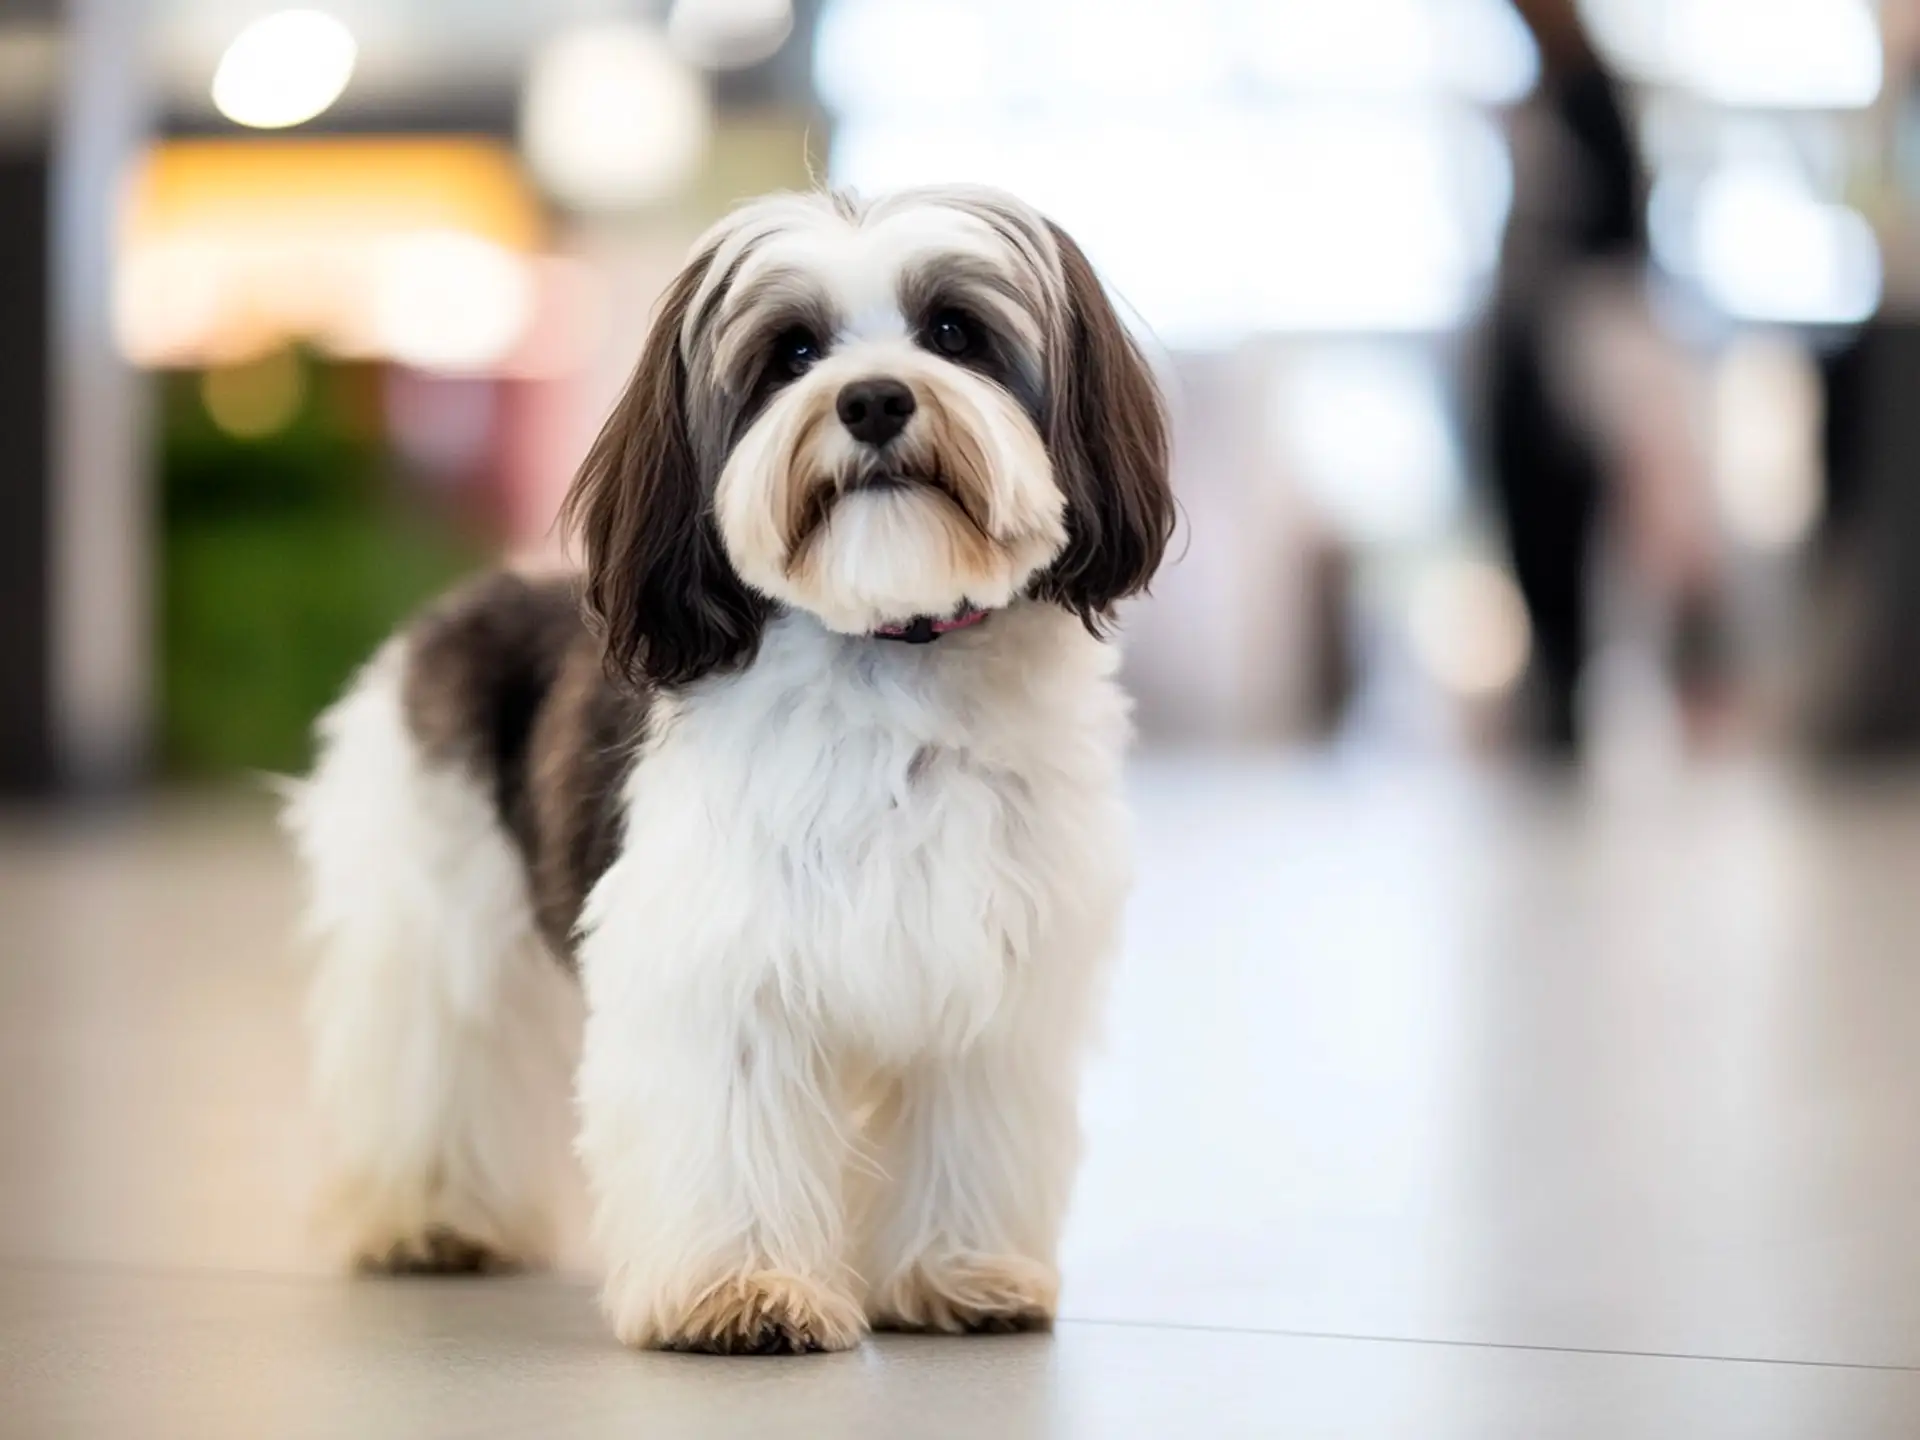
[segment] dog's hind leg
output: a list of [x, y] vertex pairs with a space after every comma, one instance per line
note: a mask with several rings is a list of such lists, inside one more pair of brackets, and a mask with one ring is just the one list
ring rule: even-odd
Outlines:
[[537, 1264], [551, 1258], [556, 1163], [564, 1163], [567, 1081], [579, 1023], [576, 987], [537, 937], [523, 867], [484, 784], [458, 765], [429, 761], [410, 732], [402, 698], [405, 647], [395, 642], [382, 653], [320, 724], [321, 755], [313, 777], [296, 789], [285, 815], [309, 881], [309, 922], [320, 949], [307, 998], [311, 1093], [328, 1146], [323, 1215], [362, 1268], [404, 1272], [472, 1271]]

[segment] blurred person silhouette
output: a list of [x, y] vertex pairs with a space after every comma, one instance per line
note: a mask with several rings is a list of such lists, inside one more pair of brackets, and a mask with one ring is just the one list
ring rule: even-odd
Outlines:
[[1689, 719], [1711, 712], [1727, 664], [1717, 603], [1717, 557], [1688, 397], [1698, 379], [1652, 323], [1643, 298], [1647, 255], [1644, 175], [1619, 86], [1593, 48], [1572, 0], [1515, 0], [1541, 51], [1541, 79], [1533, 96], [1509, 117], [1516, 185], [1489, 330], [1482, 440], [1518, 583], [1533, 627], [1534, 651], [1522, 716], [1524, 739], [1545, 756], [1573, 759], [1583, 744], [1581, 687], [1594, 646], [1595, 574], [1603, 519], [1616, 517], [1637, 596], [1664, 600], [1671, 661]]

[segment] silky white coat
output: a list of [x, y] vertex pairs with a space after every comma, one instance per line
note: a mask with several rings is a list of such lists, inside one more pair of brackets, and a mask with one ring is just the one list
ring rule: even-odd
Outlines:
[[[1099, 620], [1157, 564], [1171, 518], [1157, 394], [1076, 249], [1019, 202], [982, 192], [932, 192], [871, 207], [789, 199], [749, 208], [702, 245], [617, 418], [583, 473], [587, 630], [522, 588], [395, 639], [320, 724], [320, 763], [289, 806], [323, 950], [310, 997], [314, 1095], [332, 1142], [333, 1212], [352, 1254], [377, 1268], [441, 1270], [539, 1262], [553, 1253], [551, 1097], [579, 1043], [575, 1102], [609, 1318], [633, 1346], [756, 1351], [848, 1348], [872, 1325], [963, 1331], [1047, 1324], [1058, 1303], [1057, 1245], [1077, 1163], [1076, 1093], [1127, 891], [1128, 849], [1121, 780], [1129, 713]], [[558, 842], [604, 805], [617, 841], [564, 936], [542, 926], [541, 892], [575, 852]], [[604, 794], [566, 788], [589, 744], [567, 696], [621, 683], [630, 727]], [[833, 419], [836, 393], [876, 372], [911, 385], [921, 406], [903, 436], [869, 445]], [[920, 646], [870, 632], [915, 610], [986, 617]], [[584, 1039], [570, 1034], [569, 961], [585, 998]], [[526, 732], [505, 727], [506, 698], [536, 707]], [[591, 651], [574, 672], [543, 647]], [[784, 372], [768, 402], [762, 351]]]

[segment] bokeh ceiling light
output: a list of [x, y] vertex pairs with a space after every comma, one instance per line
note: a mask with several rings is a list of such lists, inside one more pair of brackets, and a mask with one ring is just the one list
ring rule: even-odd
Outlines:
[[690, 180], [705, 151], [711, 127], [711, 104], [701, 80], [670, 48], [656, 29], [637, 23], [608, 20], [563, 30], [536, 53], [527, 76], [520, 117], [520, 140], [537, 177], [556, 198], [573, 208], [589, 211], [631, 211], [671, 196]]
[[[1538, 48], [1508, 0], [1153, 0], [827, 0], [814, 48], [817, 84], [829, 107], [845, 117], [870, 118], [878, 111], [921, 114], [1010, 107], [1069, 109], [1095, 101], [1137, 106], [1143, 100], [1215, 102], [1236, 91], [1283, 100], [1300, 96], [1425, 96], [1451, 94], [1491, 104], [1512, 103], [1529, 93], [1538, 75]], [[921, 69], [900, 64], [901, 55], [939, 56], [939, 83], [929, 85]]]
[[1784, 168], [1758, 164], [1727, 167], [1709, 179], [1698, 195], [1691, 256], [1685, 258], [1707, 296], [1730, 317], [1758, 322], [1841, 326], [1863, 322], [1877, 311], [1882, 295], [1883, 269], [1877, 240], [1865, 217], [1848, 207], [1824, 201]]
[[1667, 19], [1672, 0], [1576, 0], [1576, 10], [1595, 46], [1614, 68], [1632, 78], [1650, 80], [1662, 77], [1665, 68]]
[[1527, 96], [1538, 79], [1539, 56], [1531, 34], [1507, 0], [1266, 0], [1240, 7], [1246, 53], [1262, 81], [1287, 91], [1397, 94], [1449, 92], [1490, 104], [1511, 104]]
[[1672, 66], [1679, 80], [1721, 104], [1749, 107], [1855, 109], [1872, 105], [1882, 85], [1882, 47], [1877, 20], [1865, 0], [1678, 0], [1667, 23]]
[[[1539, 56], [1508, 0], [957, 0], [825, 0], [814, 41], [815, 82], [837, 118], [829, 164], [832, 181], [862, 191], [958, 180], [997, 184], [1024, 196], [1074, 231], [1112, 284], [1161, 340], [1176, 348], [1217, 349], [1256, 332], [1410, 333], [1448, 331], [1484, 300], [1512, 195], [1512, 162], [1503, 135], [1465, 99], [1508, 100], [1524, 94], [1536, 77]], [[937, 57], [937, 78], [901, 60], [902, 55]]]
[[676, 0], [668, 18], [667, 35], [674, 48], [690, 62], [711, 69], [744, 68], [766, 60], [777, 53], [792, 32], [794, 18], [791, 0]]
[[270, 14], [251, 23], [236, 36], [222, 56], [212, 81], [211, 98], [219, 112], [234, 123], [253, 128], [276, 129], [299, 125], [318, 117], [337, 101], [351, 80], [357, 58], [357, 45], [351, 32], [340, 20], [319, 10], [297, 9]]
[[1726, 106], [1767, 109], [1861, 109], [1874, 103], [1882, 87], [1883, 47], [1873, 6], [1866, 0], [1579, 0], [1581, 10], [1601, 49], [1622, 72], [1634, 79], [1691, 91]]
[[1483, 297], [1511, 196], [1511, 164], [1497, 134], [1484, 120], [1441, 107], [1290, 106], [1280, 110], [1225, 104], [1149, 119], [1093, 117], [1047, 124], [938, 115], [917, 123], [902, 116], [841, 122], [829, 162], [834, 181], [862, 191], [962, 179], [997, 184], [1024, 196], [1072, 230], [1110, 282], [1163, 342], [1175, 348], [1213, 349], [1255, 332], [1441, 332], [1459, 323]]

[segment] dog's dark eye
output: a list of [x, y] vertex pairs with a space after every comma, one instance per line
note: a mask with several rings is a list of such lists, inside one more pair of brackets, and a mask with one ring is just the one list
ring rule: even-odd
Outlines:
[[961, 358], [976, 348], [977, 338], [975, 329], [970, 318], [958, 310], [946, 309], [935, 314], [928, 327], [927, 340], [933, 350], [950, 358]]
[[799, 378], [821, 359], [821, 344], [810, 330], [797, 326], [784, 331], [774, 342], [772, 361], [775, 372], [789, 378]]

